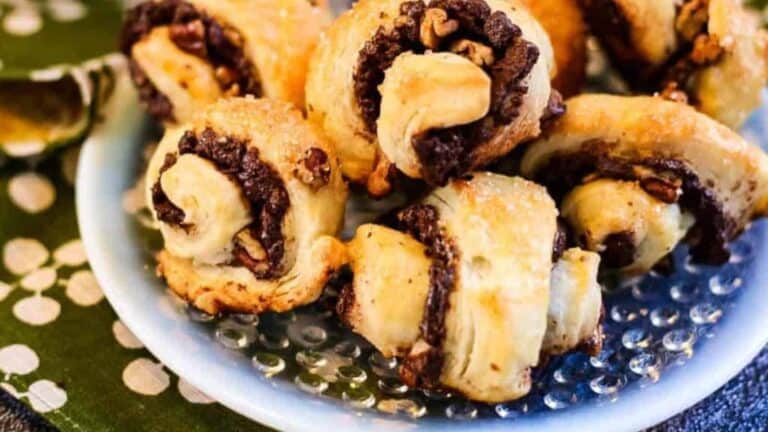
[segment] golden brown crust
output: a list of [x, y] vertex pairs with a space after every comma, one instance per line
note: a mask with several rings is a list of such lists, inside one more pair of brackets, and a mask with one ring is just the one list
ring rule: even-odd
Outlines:
[[649, 271], [672, 251], [685, 236], [695, 222], [694, 216], [682, 211], [678, 203], [665, 203], [650, 195], [638, 183], [605, 179], [599, 179], [576, 187], [565, 197], [560, 207], [562, 217], [569, 225], [571, 232], [587, 250], [603, 252], [615, 255], [605, 260], [610, 264], [620, 261], [616, 251], [606, 249], [606, 242], [614, 235], [622, 235], [631, 240], [630, 250], [626, 251], [633, 260], [631, 264], [624, 266], [621, 270], [626, 274], [643, 274]]
[[540, 356], [568, 352], [588, 343], [599, 349], [601, 293], [597, 278], [600, 257], [596, 254], [576, 249], [567, 250], [553, 268], [552, 251], [557, 225], [557, 210], [554, 202], [543, 187], [523, 179], [482, 172], [477, 172], [436, 190], [422, 201], [402, 211], [397, 218], [407, 234], [377, 225], [362, 225], [347, 246], [354, 280], [343, 289], [337, 310], [345, 323], [375, 345], [384, 355], [404, 357], [400, 371], [401, 378], [411, 386], [444, 389], [471, 399], [491, 403], [520, 398], [529, 392], [531, 385], [531, 368], [538, 364]]
[[[301, 284], [290, 281], [288, 276], [274, 283], [266, 283], [256, 280], [251, 272], [244, 267], [214, 266], [195, 265], [192, 260], [175, 257], [164, 249], [157, 254], [157, 274], [164, 279], [168, 287], [175, 293], [195, 307], [210, 314], [229, 312], [248, 313], [259, 313], [267, 311], [284, 312], [315, 301], [321, 293], [323, 288], [333, 273], [345, 264], [346, 258], [344, 247], [340, 242], [326, 238], [316, 246], [312, 255], [320, 262], [301, 273]], [[295, 278], [296, 274], [288, 274]]]
[[[315, 301], [331, 274], [346, 262], [346, 251], [342, 243], [334, 237], [342, 225], [347, 192], [333, 149], [324, 136], [302, 118], [301, 113], [286, 102], [247, 98], [222, 99], [210, 106], [191, 123], [168, 131], [151, 161], [147, 173], [147, 198], [155, 216], [154, 189], [158, 184], [173, 203], [184, 211], [184, 223], [192, 223], [192, 229], [162, 220], [158, 221], [165, 240], [165, 248], [158, 256], [158, 270], [165, 278], [170, 288], [200, 308], [210, 313], [232, 310], [256, 312], [267, 310], [282, 311]], [[244, 242], [241, 237], [252, 220], [253, 214], [236, 212], [240, 199], [227, 199], [228, 194], [243, 195], [242, 186], [220, 174], [211, 162], [194, 153], [177, 154], [180, 140], [187, 130], [196, 135], [208, 131], [258, 150], [257, 157], [275, 171], [287, 194], [289, 205], [280, 226], [284, 249], [276, 276], [260, 275], [248, 268], [236, 264], [237, 246], [259, 245], [253, 240]], [[307, 158], [313, 151], [327, 156], [319, 183], [305, 167]], [[169, 154], [176, 163], [163, 167]], [[177, 164], [185, 163], [183, 170], [175, 170]]]
[[765, 214], [768, 209], [768, 156], [758, 147], [749, 143], [733, 131], [688, 106], [652, 97], [628, 97], [592, 94], [575, 97], [568, 101], [568, 112], [545, 137], [533, 144], [523, 159], [522, 170], [526, 176], [534, 175], [553, 155], [577, 153], [585, 142], [597, 140], [618, 144], [611, 150], [613, 154], [636, 159], [646, 157], [660, 157], [685, 161], [698, 176], [703, 184], [712, 186], [727, 213], [733, 217], [743, 226], [753, 217]]
[[[435, 223], [421, 219], [407, 230], [432, 244], [425, 246], [406, 234], [376, 225], [362, 226], [348, 245], [354, 280], [344, 291], [340, 312], [344, 321], [388, 356], [406, 356], [400, 373], [407, 381], [446, 388], [472, 399], [488, 402], [511, 400], [525, 395], [530, 389], [530, 368], [537, 364], [547, 328], [547, 308], [550, 300], [552, 241], [555, 237], [557, 212], [553, 201], [542, 187], [522, 179], [487, 173], [473, 173], [470, 179], [457, 180], [435, 191], [419, 204], [403, 213], [424, 211], [437, 217]], [[559, 347], [572, 348], [583, 340], [582, 333], [593, 333], [599, 313], [599, 288], [595, 279], [598, 258], [588, 253], [570, 251], [568, 257], [575, 255], [589, 262], [575, 262], [557, 281], [560, 302], [553, 316], [560, 326], [549, 337], [566, 340]], [[445, 333], [441, 343], [425, 333], [425, 327], [430, 332]], [[448, 305], [441, 316], [438, 305], [446, 295]], [[440, 230], [439, 239], [423, 235]], [[451, 256], [441, 256], [438, 249]]]
[[579, 249], [568, 249], [552, 269], [547, 330], [541, 351], [548, 355], [560, 355], [583, 347], [593, 355], [600, 351], [602, 345], [601, 326], [602, 297], [601, 288], [597, 280], [600, 258], [597, 254]]
[[355, 297], [346, 301], [346, 306], [339, 309], [341, 320], [354, 331], [364, 336], [387, 357], [405, 354], [419, 337], [419, 329], [429, 288], [429, 270], [431, 262], [427, 257], [423, 245], [404, 233], [376, 225], [363, 225], [358, 228], [354, 238], [347, 244], [351, 270], [354, 275], [353, 286], [344, 289]]
[[[381, 151], [377, 136], [369, 130], [361, 116], [354, 89], [354, 76], [360, 51], [380, 27], [391, 28], [404, 0], [362, 0], [336, 20], [319, 43], [312, 60], [307, 82], [307, 111], [309, 119], [322, 127], [337, 146], [345, 176], [351, 180], [363, 184], [370, 183], [374, 188], [373, 192], [386, 192], [385, 179], [379, 178], [369, 180], [377, 165]], [[523, 30], [523, 37], [538, 47], [540, 54], [538, 60], [525, 81], [528, 91], [522, 99], [521, 114], [510, 124], [500, 129], [492, 138], [478, 148], [476, 152], [476, 166], [483, 165], [509, 151], [519, 142], [539, 135], [539, 122], [550, 96], [549, 74], [554, 71], [552, 48], [543, 29], [516, 0], [486, 0], [493, 10], [502, 11]], [[441, 69], [437, 72], [451, 75], [449, 70]], [[411, 146], [411, 142], [401, 142], [401, 146]], [[440, 120], [433, 119], [430, 124], [439, 124]], [[385, 170], [378, 170], [379, 174], [385, 175]]]
[[[693, 259], [710, 264], [720, 264], [728, 260], [727, 243], [740, 234], [752, 219], [765, 215], [768, 205], [768, 156], [758, 147], [749, 143], [733, 131], [689, 106], [653, 97], [629, 97], [602, 95], [582, 95], [568, 101], [569, 111], [544, 138], [532, 144], [522, 161], [522, 172], [547, 184], [560, 199], [564, 198], [564, 215], [573, 222], [577, 231], [600, 227], [584, 238], [585, 245], [602, 252], [598, 236], [603, 236], [606, 262], [611, 258], [619, 258], [612, 267], [626, 267], [640, 271], [650, 267], [687, 232], [695, 219], [695, 223], [687, 237]], [[598, 184], [600, 178], [638, 182], [625, 184], [634, 192], [620, 190], [619, 184]], [[644, 207], [640, 201], [647, 201], [648, 209], [658, 207], [653, 218], [646, 219], [634, 213]], [[609, 212], [583, 206], [611, 205], [612, 200], [619, 200]], [[605, 232], [611, 218], [620, 232]], [[598, 191], [603, 185], [614, 191], [610, 194]]]
[[312, 2], [305, 0], [249, 0], [246, 8], [240, 1], [226, 0], [191, 0], [214, 15], [230, 22], [242, 32], [246, 40], [250, 57], [259, 71], [266, 96], [291, 102], [297, 107], [304, 107], [304, 91], [309, 60], [320, 36], [330, 23], [330, 12], [326, 1]]
[[[312, 3], [306, 0], [253, 0], [246, 3], [236, 0], [187, 0], [199, 11], [207, 15], [224, 27], [231, 27], [242, 37], [244, 57], [253, 64], [254, 80], [260, 82], [261, 96], [288, 101], [301, 109], [304, 105], [304, 91], [309, 59], [320, 35], [330, 22], [330, 12], [326, 1]], [[225, 95], [215, 78], [217, 72], [209, 60], [180, 50], [170, 38], [167, 25], [161, 25], [143, 37], [130, 49], [130, 54], [160, 94], [166, 98], [174, 110], [170, 119], [177, 123], [182, 123], [190, 120], [194, 110], [190, 108], [190, 104], [199, 108]], [[184, 65], [194, 66], [196, 71], [191, 74], [185, 72]]]
[[736, 129], [742, 126], [749, 116], [762, 102], [762, 90], [768, 79], [768, 34], [760, 27], [760, 18], [747, 12], [744, 7], [731, 0], [711, 0], [709, 9], [710, 19], [708, 26], [710, 34], [714, 36], [724, 51], [722, 60], [702, 70], [695, 79], [695, 97], [697, 108], [726, 125]]
[[523, 397], [530, 389], [530, 368], [538, 363], [541, 346], [546, 331], [550, 281], [552, 242], [555, 236], [557, 211], [553, 201], [542, 187], [524, 180], [485, 173], [475, 173], [470, 180], [459, 180], [433, 193], [426, 201], [437, 208], [447, 235], [453, 240], [460, 255], [457, 267], [458, 281], [450, 300], [451, 307], [446, 316], [446, 361], [440, 382], [475, 400], [498, 402]]
[[669, 99], [686, 102], [731, 128], [739, 128], [761, 101], [761, 91], [768, 78], [765, 31], [760, 29], [759, 18], [746, 10], [739, 0], [688, 0], [682, 3], [671, 0], [580, 0], [586, 9], [585, 15], [590, 22], [592, 30], [607, 48], [615, 64], [635, 89], [647, 93], [659, 92]]
[[541, 24], [547, 32], [553, 47], [557, 73], [553, 79], [553, 87], [559, 91], [565, 97], [574, 96], [580, 92], [586, 80], [586, 70], [587, 54], [586, 50], [587, 28], [577, 0], [523, 0], [524, 4]]

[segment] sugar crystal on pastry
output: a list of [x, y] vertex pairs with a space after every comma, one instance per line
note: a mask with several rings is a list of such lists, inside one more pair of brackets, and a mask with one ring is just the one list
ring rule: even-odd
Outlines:
[[695, 261], [719, 265], [729, 259], [728, 243], [739, 235], [750, 221], [765, 214], [768, 209], [768, 156], [758, 147], [749, 143], [727, 127], [686, 105], [653, 97], [626, 97], [594, 94], [578, 96], [569, 100], [569, 112], [559, 120], [546, 136], [531, 145], [522, 161], [523, 174], [544, 184], [561, 204], [562, 213], [572, 230], [572, 242], [605, 255], [605, 263], [635, 273], [646, 272], [682, 240], [686, 240]]
[[356, 332], [370, 340], [384, 355], [403, 357], [399, 375], [410, 387], [451, 390], [475, 401], [494, 402], [516, 399], [528, 393], [531, 386], [531, 368], [539, 364], [540, 358], [586, 347], [591, 353], [601, 350], [601, 291], [596, 279], [600, 259], [597, 254], [576, 249], [567, 250], [553, 263], [553, 246], [557, 230], [557, 210], [553, 201], [542, 187], [521, 179], [486, 173], [475, 173], [436, 190], [427, 198], [400, 211], [394, 228], [372, 225], [362, 225], [348, 246], [353, 280], [342, 290], [337, 310], [342, 320]]
[[322, 127], [337, 146], [345, 175], [352, 181], [366, 185], [371, 195], [380, 196], [390, 192], [392, 176], [400, 173], [436, 187], [504, 156], [520, 143], [540, 135], [543, 120], [562, 113], [559, 95], [549, 84], [555, 69], [553, 52], [546, 32], [518, 0], [415, 0], [362, 0], [338, 19], [318, 45], [309, 72], [307, 86], [307, 110], [310, 120]]
[[167, 131], [150, 163], [147, 174], [147, 201], [163, 235], [164, 248], [158, 255], [158, 271], [172, 290], [210, 314], [223, 311], [258, 312], [268, 310], [283, 311], [316, 300], [331, 275], [346, 262], [344, 246], [335, 237], [342, 224], [347, 193], [334, 151], [324, 136], [303, 120], [301, 113], [286, 102], [231, 97], [214, 103], [189, 123]]
[[231, 96], [263, 96], [288, 101], [299, 107], [303, 107], [305, 77], [310, 54], [321, 32], [331, 20], [326, 2], [309, 2], [305, 0], [250, 0], [246, 2], [234, 0], [147, 0], [127, 11], [121, 39], [121, 49], [130, 59], [131, 73], [142, 101], [149, 113], [167, 123], [182, 123], [191, 119], [194, 114], [219, 98]]
[[593, 32], [600, 40], [609, 53], [613, 63], [636, 91], [652, 94], [658, 93], [667, 99], [690, 104], [729, 127], [738, 128], [761, 103], [761, 92], [768, 78], [768, 57], [766, 49], [768, 38], [760, 25], [758, 14], [751, 12], [738, 0], [580, 0]]

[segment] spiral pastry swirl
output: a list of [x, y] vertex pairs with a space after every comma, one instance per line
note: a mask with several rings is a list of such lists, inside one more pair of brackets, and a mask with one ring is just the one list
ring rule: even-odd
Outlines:
[[559, 354], [576, 349], [599, 351], [601, 344], [601, 292], [596, 280], [600, 258], [597, 254], [573, 248], [558, 254], [553, 265], [553, 246], [557, 231], [557, 210], [553, 201], [542, 187], [521, 179], [486, 173], [477, 173], [436, 190], [423, 201], [400, 211], [395, 229], [379, 225], [362, 225], [348, 245], [353, 281], [342, 290], [337, 310], [345, 323], [370, 341], [385, 355], [403, 357], [400, 376], [411, 387], [449, 389], [474, 400], [494, 402], [516, 399], [528, 393], [531, 385], [530, 368], [538, 364], [541, 355]]
[[344, 174], [353, 181], [367, 185], [370, 194], [380, 196], [390, 191], [392, 178], [398, 173], [437, 186], [503, 156], [519, 143], [539, 135], [542, 121], [559, 115], [563, 110], [558, 93], [552, 90], [549, 80], [555, 71], [552, 48], [544, 30], [517, 0], [414, 0], [362, 0], [333, 24], [314, 54], [307, 82], [307, 110], [310, 120], [320, 125], [335, 143], [340, 155]]
[[285, 102], [232, 97], [213, 104], [191, 123], [167, 131], [150, 163], [147, 174], [147, 200], [160, 227], [165, 246], [158, 256], [158, 270], [173, 290], [202, 310], [212, 313], [223, 311], [259, 312], [265, 310], [283, 311], [315, 300], [330, 276], [345, 260], [344, 246], [334, 238], [342, 223], [347, 192], [332, 148], [325, 139], [303, 120], [301, 114]]
[[648, 93], [658, 93], [671, 100], [688, 103], [729, 127], [738, 128], [761, 102], [761, 92], [768, 76], [767, 38], [765, 31], [761, 30], [758, 16], [748, 13], [739, 0], [580, 0], [593, 31], [610, 53], [614, 63], [635, 90]]
[[646, 272], [663, 258], [684, 238], [691, 246], [692, 257], [699, 262], [719, 265], [729, 259], [727, 243], [740, 234], [751, 219], [765, 215], [768, 210], [768, 157], [760, 148], [750, 144], [733, 131], [688, 106], [652, 97], [628, 97], [601, 95], [584, 95], [568, 100], [569, 111], [545, 137], [531, 145], [522, 162], [523, 173], [545, 185], [561, 204], [562, 215], [571, 229], [570, 242], [603, 254], [605, 264], [634, 273]]
[[326, 1], [312, 2], [305, 0], [252, 0], [245, 3], [238, 0], [148, 0], [127, 11], [121, 39], [121, 49], [131, 60], [131, 74], [144, 105], [152, 115], [167, 123], [185, 123], [207, 105], [224, 96], [263, 96], [288, 101], [301, 108], [304, 103], [304, 86], [310, 54], [320, 34], [331, 20]]

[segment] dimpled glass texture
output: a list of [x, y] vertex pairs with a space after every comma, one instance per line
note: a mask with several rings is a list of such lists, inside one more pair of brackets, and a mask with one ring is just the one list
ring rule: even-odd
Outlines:
[[[605, 341], [603, 351], [595, 357], [575, 353], [553, 358], [533, 372], [532, 393], [520, 400], [491, 405], [472, 402], [454, 395], [408, 388], [398, 377], [398, 360], [384, 357], [362, 338], [341, 326], [332, 309], [339, 292], [330, 286], [316, 304], [283, 314], [266, 313], [258, 317], [239, 315], [214, 317], [188, 307], [180, 300], [173, 302], [179, 310], [200, 325], [208, 327], [215, 342], [245, 358], [253, 365], [253, 372], [269, 380], [281, 380], [292, 384], [312, 397], [337, 399], [353, 410], [372, 410], [393, 415], [414, 418], [430, 417], [469, 420], [484, 418], [513, 419], [539, 412], [570, 409], [581, 404], [603, 404], [615, 402], [630, 388], [645, 388], [663, 380], [666, 372], [684, 366], [710, 338], [718, 338], [718, 322], [729, 312], [741, 293], [743, 282], [758, 270], [754, 259], [763, 252], [760, 240], [765, 238], [766, 223], [753, 223], [731, 246], [731, 260], [722, 267], [701, 266], [689, 261], [686, 246], [679, 247], [673, 255], [675, 272], [670, 275], [651, 274], [633, 279], [612, 278], [603, 281]], [[344, 237], [349, 238], [359, 224], [373, 221], [379, 214], [404, 203], [401, 196], [378, 202], [354, 195], [348, 206]], [[591, 86], [612, 90], [614, 77], [606, 72], [603, 58], [595, 54], [592, 43]], [[744, 133], [748, 139], [765, 135], [760, 119], [752, 119]], [[140, 228], [147, 235], [158, 237], [157, 233]], [[156, 239], [143, 244], [159, 245]]]
[[[434, 416], [465, 420], [493, 417], [514, 418], [536, 412], [565, 409], [592, 401], [598, 404], [615, 402], [627, 388], [651, 386], [663, 379], [665, 372], [684, 365], [708, 339], [717, 337], [718, 323], [738, 297], [744, 280], [757, 270], [753, 260], [761, 247], [757, 242], [765, 233], [765, 223], [755, 223], [731, 246], [733, 254], [729, 262], [721, 267], [700, 266], [688, 261], [686, 246], [681, 246], [674, 254], [676, 272], [667, 276], [653, 273], [637, 278], [604, 280], [604, 327], [606, 337], [603, 352], [594, 357], [576, 353], [554, 358], [534, 371], [533, 391], [522, 400], [492, 405], [469, 402], [455, 395], [411, 389], [399, 380], [397, 360], [385, 358], [363, 339], [341, 326], [332, 310], [339, 292], [330, 286], [316, 304], [283, 314], [211, 316], [187, 306], [180, 300], [171, 302], [192, 321], [207, 327], [216, 343], [248, 359], [253, 366], [253, 372], [271, 380], [286, 380], [313, 397], [337, 398], [352, 409], [370, 410], [410, 417]], [[358, 224], [370, 221], [397, 202], [375, 202], [356, 196], [350, 203], [345, 235], [349, 236]], [[146, 235], [157, 236], [154, 232], [145, 231]]]

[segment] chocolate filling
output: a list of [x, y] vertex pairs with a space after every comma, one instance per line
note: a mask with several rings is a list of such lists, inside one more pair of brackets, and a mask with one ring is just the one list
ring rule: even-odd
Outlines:
[[662, 90], [662, 96], [670, 100], [681, 101], [695, 104], [699, 102], [695, 96], [690, 91], [690, 82], [698, 70], [715, 64], [721, 60], [724, 53], [716, 37], [709, 35], [708, 28], [709, 15], [708, 14], [709, 0], [688, 0], [678, 7], [676, 26], [678, 37], [682, 44], [678, 52], [673, 55], [664, 69], [665, 73], [660, 77], [661, 83], [656, 86]]
[[605, 238], [603, 242], [605, 249], [601, 255], [604, 263], [610, 268], [623, 268], [629, 266], [634, 262], [636, 253], [636, 246], [634, 242], [634, 233], [630, 231], [624, 231], [611, 234]]
[[[377, 129], [376, 122], [380, 114], [381, 96], [377, 88], [384, 80], [386, 71], [398, 56], [408, 51], [421, 54], [427, 51], [449, 51], [451, 46], [459, 40], [468, 40], [490, 48], [496, 60], [493, 64], [482, 66], [492, 79], [491, 106], [487, 116], [470, 124], [428, 131], [413, 137], [412, 145], [422, 165], [422, 176], [427, 183], [434, 186], [444, 185], [452, 178], [458, 177], [473, 167], [475, 148], [492, 137], [497, 129], [510, 123], [520, 115], [519, 111], [528, 88], [522, 82], [529, 74], [539, 57], [539, 50], [535, 45], [523, 39], [521, 30], [501, 11], [493, 12], [484, 0], [434, 0], [427, 6], [422, 0], [404, 2], [400, 8], [400, 16], [394, 20], [394, 27], [390, 29], [381, 27], [360, 51], [354, 75], [354, 90], [361, 117], [370, 133], [375, 134]], [[420, 30], [429, 9], [438, 9], [444, 11], [449, 19], [458, 21], [458, 29], [438, 40], [436, 48], [427, 48], [421, 38]], [[561, 114], [560, 110], [553, 109], [550, 118]]]
[[444, 360], [442, 348], [446, 335], [445, 320], [450, 304], [450, 295], [455, 286], [455, 270], [457, 251], [440, 227], [438, 210], [431, 205], [416, 204], [400, 212], [398, 216], [399, 228], [425, 245], [427, 255], [432, 261], [430, 268], [430, 285], [420, 330], [422, 338], [430, 347], [422, 353], [406, 357], [403, 362], [400, 374], [403, 381], [411, 387], [428, 388], [439, 388], [439, 379]]
[[716, 38], [708, 34], [708, 0], [687, 0], [677, 6], [675, 29], [680, 46], [663, 65], [651, 65], [638, 50], [631, 34], [632, 29], [628, 19], [615, 0], [580, 0], [582, 7], [593, 31], [610, 52], [615, 66], [635, 89], [646, 93], [661, 91], [662, 96], [668, 99], [688, 103], [698, 103], [689, 90], [691, 80], [698, 70], [716, 63], [722, 58], [723, 51]]
[[558, 217], [557, 224], [557, 229], [554, 240], [553, 247], [552, 262], [555, 263], [560, 260], [562, 256], [567, 248], [569, 236], [569, 229], [567, 223], [564, 219]]
[[[554, 155], [538, 172], [536, 180], [545, 185], [557, 200], [562, 200], [573, 187], [582, 183], [585, 179], [598, 177], [638, 182], [651, 196], [668, 203], [673, 196], [678, 204], [696, 218], [696, 224], [689, 234], [688, 242], [692, 245], [691, 254], [696, 261], [708, 264], [721, 264], [727, 261], [730, 255], [726, 244], [737, 235], [739, 230], [736, 220], [726, 213], [713, 190], [702, 183], [697, 175], [685, 162], [671, 158], [649, 157], [633, 160], [609, 155], [612, 144], [602, 141], [588, 141], [583, 144], [580, 150], [574, 153]], [[626, 262], [628, 256], [620, 256], [615, 249], [611, 254], [604, 254], [604, 258]], [[627, 238], [618, 234], [612, 243], [616, 244], [614, 249], [625, 247]], [[675, 187], [675, 194], [670, 194], [669, 187]], [[634, 257], [634, 247], [631, 251]]]
[[[236, 29], [221, 23], [205, 13], [197, 10], [193, 4], [183, 0], [164, 0], [143, 2], [127, 12], [122, 31], [120, 45], [123, 53], [130, 58], [133, 45], [159, 26], [169, 26], [171, 38], [178, 48], [186, 52], [199, 57], [211, 63], [220, 86], [228, 95], [253, 95], [257, 97], [262, 95], [261, 84], [258, 79], [255, 66], [245, 55], [243, 37]], [[135, 63], [132, 67], [132, 74], [143, 102], [147, 105], [150, 112], [165, 120], [173, 120], [173, 108], [168, 100], [151, 82]]]
[[166, 95], [159, 91], [147, 76], [145, 72], [138, 63], [131, 59], [128, 63], [130, 75], [137, 88], [140, 99], [146, 108], [150, 115], [164, 121], [175, 121], [173, 110], [173, 105]]
[[[171, 202], [162, 188], [159, 179], [153, 186], [151, 191], [153, 204], [158, 220], [159, 220], [171, 225], [178, 226], [186, 230], [191, 228], [192, 225], [184, 224], [185, 215], [184, 211]], [[170, 153], [166, 154], [164, 162], [159, 172], [160, 176], [176, 163], [177, 159], [176, 154]]]
[[[236, 138], [218, 135], [214, 130], [207, 128], [197, 135], [190, 131], [185, 132], [179, 142], [178, 149], [180, 155], [193, 154], [212, 162], [221, 173], [226, 175], [240, 186], [249, 205], [253, 221], [247, 228], [251, 237], [259, 242], [266, 254], [266, 261], [251, 257], [243, 246], [237, 244], [234, 253], [237, 262], [252, 271], [258, 279], [267, 279], [279, 277], [285, 270], [282, 262], [285, 252], [285, 240], [282, 230], [282, 224], [290, 204], [290, 200], [284, 184], [277, 171], [268, 164], [260, 159], [258, 149], [248, 146], [246, 142]], [[160, 210], [155, 202], [158, 218], [167, 224], [179, 226], [178, 215], [169, 211], [166, 216], [161, 217]], [[153, 187], [153, 200], [155, 190], [162, 192], [159, 180]], [[175, 156], [165, 162], [175, 163]], [[181, 213], [183, 221], [183, 211], [178, 209]]]
[[651, 65], [645, 60], [643, 55], [636, 49], [631, 33], [631, 27], [629, 21], [615, 0], [580, 0], [580, 4], [585, 11], [585, 16], [593, 32], [604, 46], [611, 52], [615, 65], [629, 81], [634, 84], [646, 81], [648, 77], [646, 75]]

